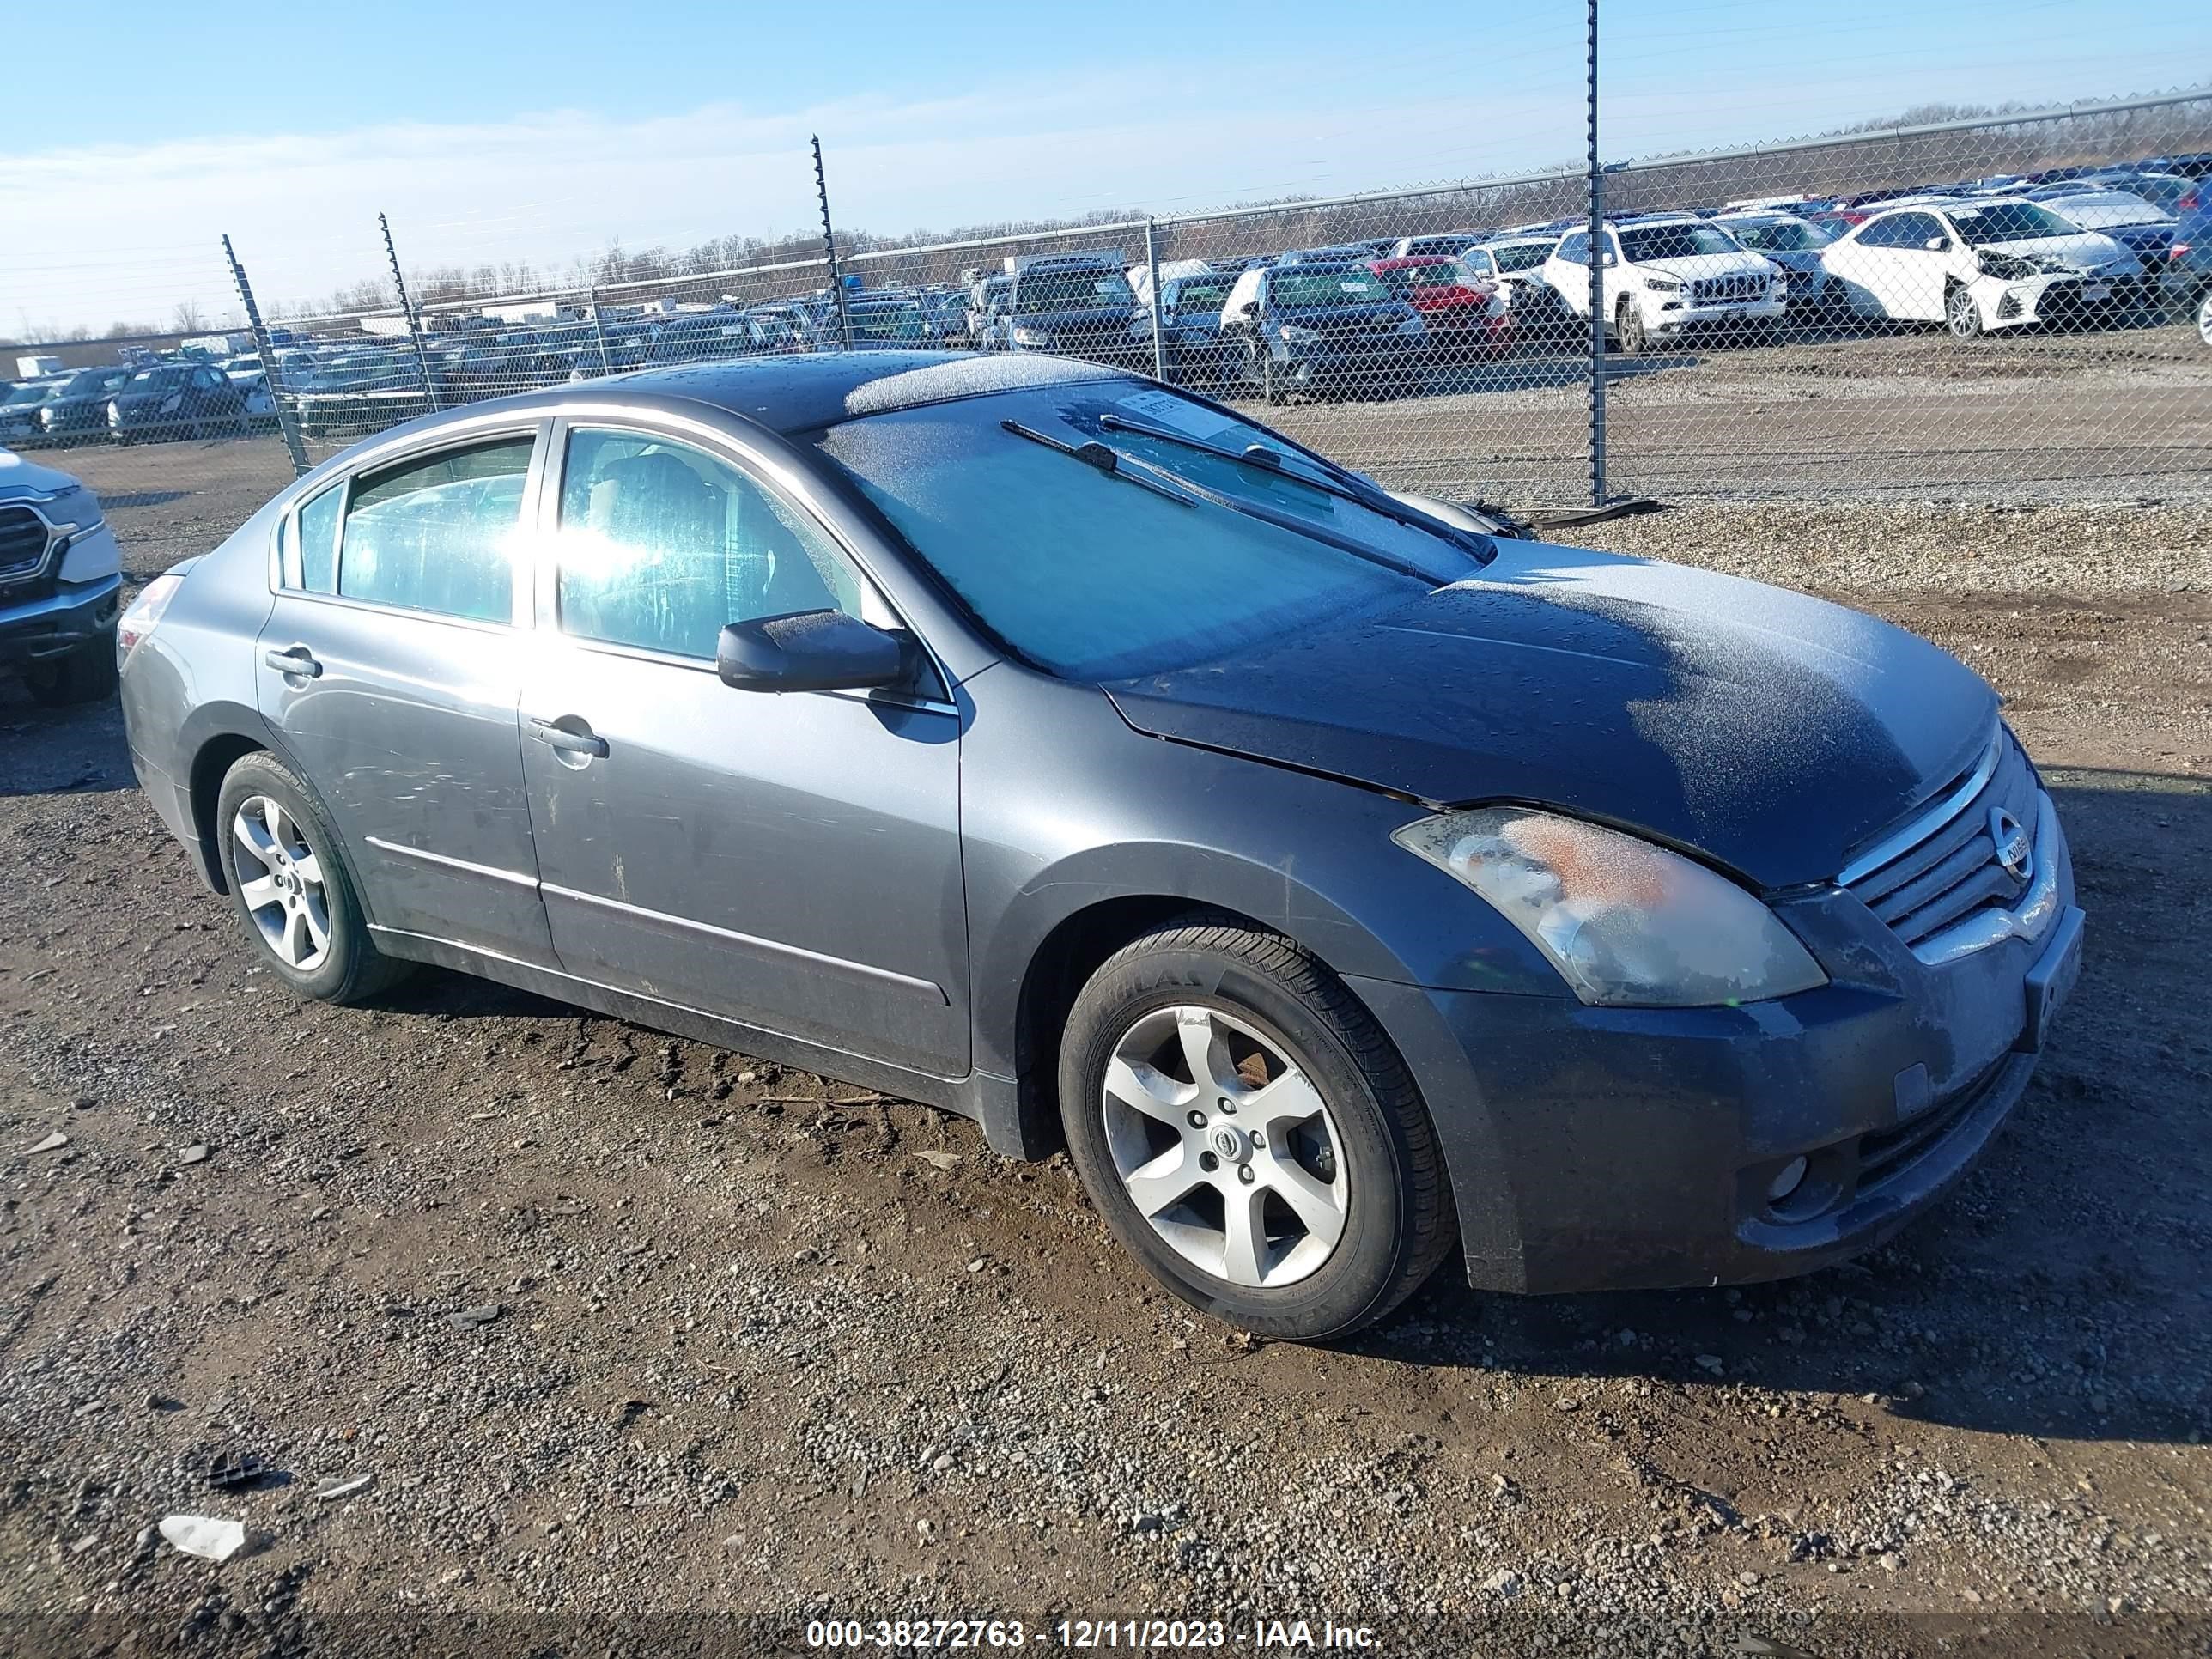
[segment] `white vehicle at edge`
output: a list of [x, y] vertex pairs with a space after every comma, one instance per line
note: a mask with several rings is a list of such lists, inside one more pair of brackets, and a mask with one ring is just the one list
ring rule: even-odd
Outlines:
[[1958, 338], [1972, 338], [1988, 329], [2021, 326], [2060, 316], [2087, 318], [2123, 309], [2123, 294], [2143, 276], [2141, 262], [2115, 239], [2075, 226], [2039, 204], [2015, 198], [1989, 199], [1923, 198], [1887, 206], [1822, 252], [1822, 264], [1843, 286], [1852, 311], [1863, 318], [1942, 323]]
[[[1781, 266], [1742, 247], [1726, 231], [1700, 219], [1682, 216], [1605, 223], [1601, 295], [1613, 338], [1624, 355], [1644, 351], [1651, 338], [1674, 338], [1693, 328], [1729, 324], [1772, 325], [1787, 311], [1787, 280]], [[1563, 234], [1544, 267], [1544, 279], [1572, 313], [1586, 319], [1589, 313], [1588, 233], [1580, 229]]]

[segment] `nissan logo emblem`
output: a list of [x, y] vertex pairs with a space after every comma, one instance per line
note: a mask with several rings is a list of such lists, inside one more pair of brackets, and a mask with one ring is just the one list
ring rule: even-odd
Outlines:
[[1991, 807], [1988, 823], [1996, 860], [2008, 875], [2019, 883], [2027, 880], [2033, 864], [2032, 842], [2024, 826], [2004, 807]]

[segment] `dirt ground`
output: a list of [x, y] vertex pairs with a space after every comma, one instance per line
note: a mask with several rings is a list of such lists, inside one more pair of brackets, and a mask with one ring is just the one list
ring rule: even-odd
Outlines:
[[[1021, 1620], [1028, 1646], [1108, 1645], [1061, 1617], [1220, 1620], [1224, 1648], [1276, 1651], [1266, 1620], [1370, 1628], [1376, 1650], [1411, 1654], [2197, 1654], [2212, 1651], [2212, 1133], [2202, 943], [2212, 927], [2212, 512], [2075, 508], [2022, 513], [1900, 506], [1698, 507], [1591, 527], [1582, 538], [1808, 586], [1929, 634], [1995, 680], [2059, 799], [2093, 930], [2081, 982], [2012, 1126], [1958, 1193], [1890, 1246], [1852, 1266], [1759, 1289], [1522, 1301], [1474, 1295], [1445, 1273], [1382, 1330], [1337, 1349], [1249, 1343], [1152, 1290], [1112, 1244], [1065, 1165], [1002, 1162], [966, 1122], [483, 984], [427, 969], [370, 1010], [298, 1005], [255, 969], [228, 904], [203, 891], [135, 790], [114, 706], [54, 714], [0, 692], [0, 1645], [21, 1652], [804, 1652], [810, 1618]], [[136, 580], [214, 543], [283, 479], [266, 443], [88, 452], [70, 463], [103, 493]], [[222, 1565], [179, 1553], [153, 1529], [177, 1513], [240, 1519], [249, 1546]], [[223, 1454], [264, 1460], [250, 1487], [210, 1490]]]

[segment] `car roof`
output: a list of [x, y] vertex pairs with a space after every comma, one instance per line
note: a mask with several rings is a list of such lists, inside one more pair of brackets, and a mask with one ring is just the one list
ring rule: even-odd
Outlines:
[[642, 370], [471, 403], [408, 423], [410, 435], [421, 434], [490, 410], [547, 409], [597, 399], [681, 413], [704, 405], [734, 414], [781, 434], [811, 430], [848, 419], [1005, 391], [1133, 378], [1127, 372], [1043, 355], [890, 350], [761, 358]]

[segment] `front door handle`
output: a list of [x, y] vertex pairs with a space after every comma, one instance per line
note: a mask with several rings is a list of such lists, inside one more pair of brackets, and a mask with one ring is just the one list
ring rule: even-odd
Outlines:
[[324, 668], [306, 646], [295, 646], [283, 650], [270, 649], [264, 653], [264, 665], [285, 675], [309, 678], [319, 678]]
[[609, 752], [605, 739], [586, 732], [576, 732], [546, 720], [532, 717], [530, 721], [530, 736], [559, 751], [592, 757], [605, 757]]

